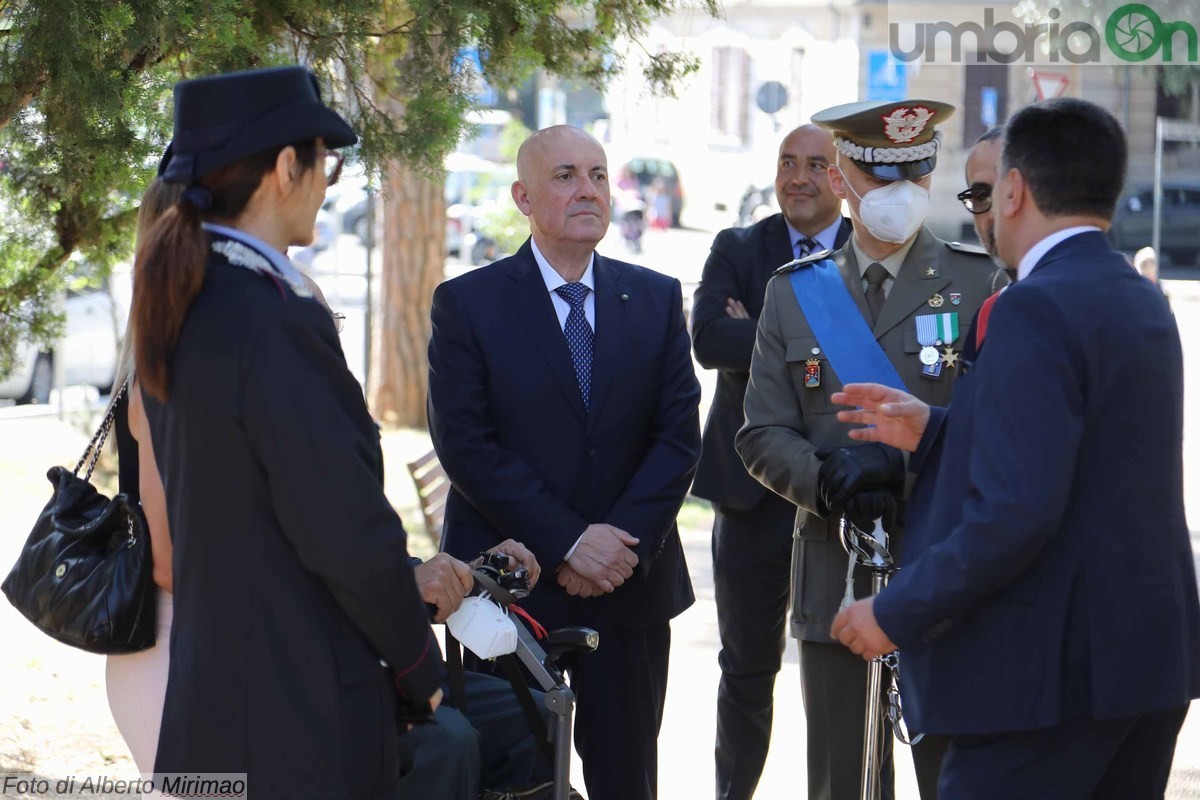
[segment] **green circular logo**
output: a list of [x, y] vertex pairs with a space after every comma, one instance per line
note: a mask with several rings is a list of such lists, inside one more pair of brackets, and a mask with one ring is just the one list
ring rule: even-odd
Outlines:
[[1131, 3], [1119, 7], [1109, 17], [1105, 31], [1106, 41], [1111, 51], [1119, 57], [1127, 61], [1140, 62], [1152, 57], [1158, 50], [1160, 42], [1162, 20], [1153, 9], [1140, 3]]

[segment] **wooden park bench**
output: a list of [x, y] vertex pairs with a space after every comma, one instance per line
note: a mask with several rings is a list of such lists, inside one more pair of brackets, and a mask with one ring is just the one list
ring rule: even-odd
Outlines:
[[445, 506], [449, 490], [451, 485], [435, 451], [431, 449], [415, 461], [409, 462], [407, 466], [416, 488], [427, 534], [436, 548], [440, 549], [440, 543], [444, 520]]

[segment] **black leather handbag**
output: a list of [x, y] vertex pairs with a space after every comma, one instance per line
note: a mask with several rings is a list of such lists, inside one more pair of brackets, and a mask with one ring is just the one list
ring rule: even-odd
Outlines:
[[[39, 517], [18, 559], [0, 588], [14, 606], [41, 631], [61, 642], [89, 652], [105, 654], [132, 653], [155, 645], [157, 605], [148, 527], [139, 503], [123, 493], [110, 499], [99, 493], [89, 482], [104, 443], [113, 424], [115, 409], [129, 382], [118, 390], [102, 423], [73, 471], [57, 466], [50, 469], [47, 475], [55, 490]], [[89, 469], [81, 479], [78, 474], [86, 461]]]

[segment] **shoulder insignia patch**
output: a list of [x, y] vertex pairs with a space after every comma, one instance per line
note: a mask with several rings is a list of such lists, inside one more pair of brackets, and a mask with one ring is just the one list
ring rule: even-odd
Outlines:
[[976, 245], [957, 242], [945, 242], [946, 246], [953, 251], [965, 253], [978, 256], [988, 256], [987, 252], [983, 247]]
[[776, 269], [773, 273], [775, 275], [785, 274], [802, 268], [826, 259], [833, 255], [834, 251], [828, 249], [806, 255], [802, 258], [793, 260]]
[[253, 248], [241, 242], [230, 239], [215, 239], [210, 248], [225, 258], [231, 265], [241, 267], [262, 276], [286, 283], [293, 293], [299, 297], [312, 297], [313, 293], [307, 286], [298, 281], [293, 281], [278, 273], [266, 257]]

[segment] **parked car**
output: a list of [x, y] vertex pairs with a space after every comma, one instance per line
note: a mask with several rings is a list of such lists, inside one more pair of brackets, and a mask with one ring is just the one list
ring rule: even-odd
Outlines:
[[483, 263], [490, 251], [489, 243], [475, 231], [478, 219], [496, 203], [510, 203], [510, 187], [516, 176], [515, 165], [489, 160], [465, 153], [455, 152], [446, 157], [445, 198], [447, 207], [446, 249], [448, 254], [458, 256], [473, 264]]
[[[1200, 183], [1178, 183], [1163, 184], [1159, 262], [1161, 266], [1172, 265], [1195, 265], [1200, 263]], [[1129, 191], [1118, 204], [1109, 233], [1110, 240], [1116, 249], [1131, 253], [1152, 243], [1153, 227], [1153, 186], [1138, 186]]]
[[[474, 253], [486, 251], [487, 247], [479, 244], [479, 237], [474, 235], [475, 222], [479, 215], [479, 210], [501, 199], [508, 200], [511, 183], [516, 179], [515, 167], [510, 164], [489, 160], [469, 153], [453, 152], [445, 159], [446, 249], [448, 255], [460, 256], [465, 246], [467, 251], [466, 259], [477, 264]], [[336, 200], [326, 202], [340, 215], [342, 232], [356, 235], [365, 247], [367, 240], [367, 196], [364, 188], [354, 188], [340, 194]], [[382, 232], [376, 228], [375, 237], [377, 241], [382, 240]]]
[[737, 225], [743, 227], [751, 225], [780, 210], [775, 195], [774, 184], [769, 184], [758, 188], [751, 186], [746, 189], [739, 201], [737, 215]]
[[94, 385], [102, 394], [110, 392], [115, 376], [120, 338], [124, 333], [128, 310], [124, 303], [115, 299], [107, 284], [97, 287], [90, 287], [68, 292], [65, 302], [65, 330], [57, 350], [42, 350], [30, 342], [19, 345], [15, 367], [7, 376], [0, 377], [0, 399], [11, 399], [19, 403], [47, 403], [54, 384], [54, 366], [57, 359], [62, 359], [64, 385]]
[[364, 244], [366, 240], [367, 176], [362, 173], [356, 173], [341, 180], [327, 191], [326, 200], [322, 207], [329, 211], [339, 233], [357, 235]]
[[[649, 189], [660, 177], [670, 198], [671, 212], [671, 223], [673, 227], [679, 227], [684, 203], [684, 194], [678, 170], [672, 162], [661, 158], [646, 156], [633, 156], [626, 161], [624, 167], [628, 169], [637, 180], [639, 189], [644, 197], [650, 197]], [[613, 175], [614, 182], [620, 173]]]
[[365, 192], [345, 209], [342, 215], [342, 232], [357, 236], [362, 244], [366, 246], [368, 242], [368, 220], [367, 216], [368, 200]]

